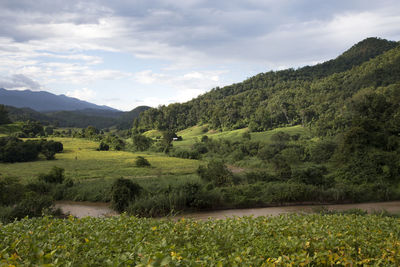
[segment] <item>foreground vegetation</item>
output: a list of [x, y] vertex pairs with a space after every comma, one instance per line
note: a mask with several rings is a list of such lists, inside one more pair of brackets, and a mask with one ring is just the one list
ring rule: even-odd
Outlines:
[[220, 220], [196, 221], [182, 219], [178, 221], [143, 219], [123, 216], [104, 219], [89, 218], [79, 219], [70, 218], [65, 220], [48, 218], [26, 219], [0, 227], [0, 262], [4, 265], [36, 265], [49, 264], [71, 266], [93, 265], [112, 266], [122, 265], [155, 266], [313, 266], [355, 265], [398, 266], [400, 262], [400, 226], [398, 219], [368, 215], [364, 216], [350, 215], [294, 215], [274, 217], [263, 217], [253, 218], [249, 217]]

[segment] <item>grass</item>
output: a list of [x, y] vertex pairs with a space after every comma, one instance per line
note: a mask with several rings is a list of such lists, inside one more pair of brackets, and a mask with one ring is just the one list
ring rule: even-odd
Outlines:
[[[160, 153], [134, 153], [123, 151], [96, 151], [98, 143], [85, 139], [71, 138], [47, 138], [53, 140], [62, 142], [64, 146], [64, 152], [56, 155], [56, 160], [47, 161], [42, 159], [34, 162], [14, 163], [0, 163], [0, 175], [17, 177], [21, 178], [22, 183], [28, 181], [36, 177], [38, 173], [46, 173], [54, 166], [64, 168], [66, 176], [76, 181], [91, 179], [104, 179], [125, 177], [126, 178], [138, 178], [159, 177], [167, 175], [182, 175], [194, 173], [200, 163], [195, 160], [184, 159], [169, 157]], [[135, 167], [134, 163], [137, 156], [142, 156], [149, 160], [151, 167], [143, 168]]]
[[[173, 143], [174, 147], [179, 148], [190, 148], [195, 142], [200, 141], [202, 136], [206, 135], [211, 138], [216, 139], [228, 139], [231, 141], [239, 141], [243, 139], [242, 134], [249, 131], [247, 128], [240, 129], [229, 131], [220, 132], [213, 130], [208, 130], [207, 125], [203, 126], [194, 126], [181, 131], [177, 133], [178, 136], [182, 136], [183, 140], [181, 141], [177, 141]], [[278, 128], [269, 131], [261, 132], [254, 132], [250, 133], [252, 141], [259, 141], [263, 143], [270, 143], [272, 135], [280, 131], [293, 135], [297, 134], [301, 136], [310, 135], [310, 133], [308, 129], [298, 125], [297, 126]], [[149, 131], [145, 134], [150, 137]]]
[[21, 128], [23, 123], [21, 122], [14, 122], [16, 123], [0, 125], [0, 137], [5, 136], [11, 134], [15, 132], [21, 131]]

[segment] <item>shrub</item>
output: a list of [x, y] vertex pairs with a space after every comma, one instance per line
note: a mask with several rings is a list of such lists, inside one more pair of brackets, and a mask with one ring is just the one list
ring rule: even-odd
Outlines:
[[105, 143], [102, 141], [100, 144], [98, 149], [96, 150], [101, 151], [108, 151], [109, 149], [109, 145]]
[[3, 205], [12, 205], [18, 202], [22, 197], [25, 191], [25, 189], [23, 185], [21, 185], [17, 179], [9, 177], [4, 178], [0, 176], [0, 206]]
[[147, 159], [141, 156], [139, 156], [136, 158], [135, 165], [138, 167], [146, 167], [151, 166], [151, 165]]
[[131, 202], [139, 195], [142, 190], [142, 187], [136, 183], [128, 179], [120, 178], [113, 183], [111, 190], [111, 205], [116, 211], [121, 212], [125, 211], [129, 204]]
[[38, 179], [47, 183], [59, 183], [59, 184], [63, 183], [65, 177], [64, 174], [64, 169], [56, 166], [54, 166], [48, 174], [39, 174]]
[[233, 175], [231, 171], [227, 168], [223, 162], [219, 161], [215, 161], [213, 160], [208, 163], [207, 167], [201, 166], [200, 165], [197, 171], [197, 172], [201, 179], [208, 182], [212, 182], [217, 186], [221, 186], [231, 184]]
[[50, 209], [53, 204], [53, 200], [50, 196], [42, 195], [38, 194], [34, 192], [28, 192], [24, 197], [21, 202], [18, 203], [14, 208], [11, 213], [11, 218], [21, 219], [27, 216], [32, 217], [38, 217], [42, 216], [42, 212], [46, 209]]

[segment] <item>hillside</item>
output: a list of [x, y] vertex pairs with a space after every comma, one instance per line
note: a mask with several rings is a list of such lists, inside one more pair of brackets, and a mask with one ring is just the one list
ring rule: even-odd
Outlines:
[[286, 125], [291, 125], [315, 123], [325, 116], [327, 110], [332, 111], [333, 117], [356, 92], [369, 87], [375, 88], [397, 83], [400, 79], [399, 62], [400, 54], [397, 42], [388, 41], [376, 38], [369, 38], [355, 45], [334, 60], [313, 66], [309, 66], [295, 70], [291, 69], [275, 72], [261, 73], [240, 83], [214, 89], [209, 92], [183, 104], [173, 104], [156, 109], [150, 109], [141, 115], [136, 127], [142, 131], [156, 128], [163, 129], [170, 128], [176, 130], [181, 130], [197, 124], [209, 124], [211, 128], [227, 130], [249, 127], [254, 131], [262, 131]]
[[30, 108], [37, 111], [66, 111], [88, 109], [97, 109], [115, 111], [119, 111], [107, 106], [101, 106], [84, 101], [74, 98], [63, 95], [56, 95], [48, 92], [42, 91], [37, 92], [28, 90], [21, 91], [15, 90], [7, 90], [0, 87], [0, 104], [22, 108]]

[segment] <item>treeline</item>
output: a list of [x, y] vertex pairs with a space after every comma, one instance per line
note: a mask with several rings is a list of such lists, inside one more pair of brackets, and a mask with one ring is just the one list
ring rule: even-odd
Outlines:
[[63, 152], [63, 143], [51, 140], [47, 141], [46, 139], [34, 140], [30, 140], [24, 141], [18, 138], [14, 137], [0, 137], [0, 162], [7, 162], [11, 163], [16, 162], [24, 162], [33, 161], [37, 159], [40, 153], [48, 160], [51, 160], [55, 158], [55, 154]]
[[58, 127], [68, 127], [85, 128], [89, 126], [93, 126], [99, 129], [104, 129], [114, 127], [117, 129], [122, 130], [130, 129], [132, 126], [132, 121], [139, 116], [140, 113], [150, 108], [146, 106], [140, 106], [128, 112], [123, 112], [103, 110], [87, 109], [83, 110], [71, 111], [43, 112], [38, 112], [29, 108], [18, 108], [10, 106], [0, 106], [0, 124], [2, 124], [3, 119], [2, 115], [3, 111], [8, 113], [7, 119], [8, 117], [7, 123], [19, 121], [37, 121], [44, 125], [52, 125]]

